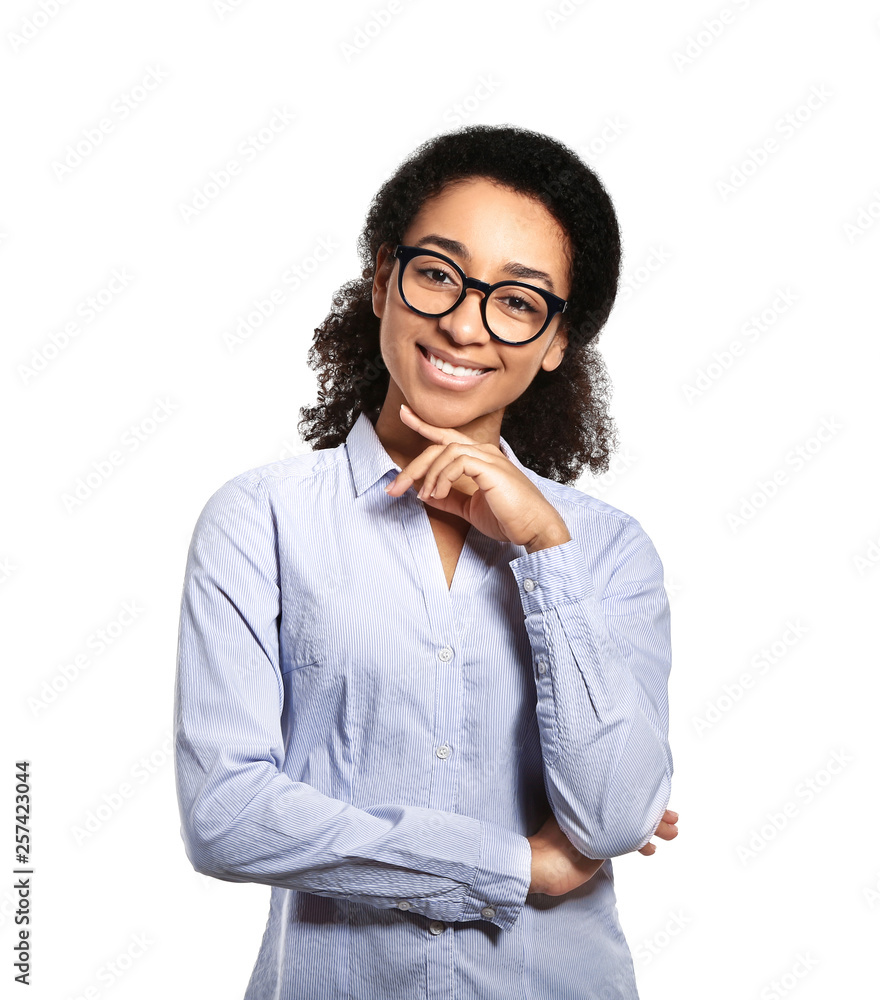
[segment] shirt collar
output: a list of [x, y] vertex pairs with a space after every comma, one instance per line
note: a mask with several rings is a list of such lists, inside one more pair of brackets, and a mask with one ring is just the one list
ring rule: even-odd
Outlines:
[[[400, 468], [388, 454], [377, 434], [374, 425], [366, 414], [361, 412], [346, 437], [345, 443], [356, 493], [358, 497], [390, 471], [399, 472]], [[528, 476], [530, 472], [517, 458], [502, 435], [499, 441], [499, 447], [503, 454]]]

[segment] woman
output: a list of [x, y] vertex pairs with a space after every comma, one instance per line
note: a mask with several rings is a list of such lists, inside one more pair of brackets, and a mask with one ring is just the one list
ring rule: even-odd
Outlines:
[[638, 520], [570, 485], [584, 468], [604, 472], [613, 439], [604, 366], [591, 343], [610, 313], [618, 282], [621, 246], [613, 207], [599, 180], [567, 147], [545, 135], [510, 127], [471, 126], [424, 143], [378, 192], [360, 238], [364, 277], [343, 286], [308, 355], [321, 380], [318, 406], [304, 409], [301, 427], [315, 450], [237, 475], [210, 497], [196, 525], [186, 569], [181, 615], [175, 712], [177, 781], [185, 849], [196, 870], [226, 880], [272, 885], [270, 915], [245, 998], [636, 998], [633, 960], [618, 921], [610, 858], [634, 851], [652, 854], [651, 835], [673, 839], [677, 815], [666, 810], [673, 765], [668, 743], [669, 614], [659, 557]]

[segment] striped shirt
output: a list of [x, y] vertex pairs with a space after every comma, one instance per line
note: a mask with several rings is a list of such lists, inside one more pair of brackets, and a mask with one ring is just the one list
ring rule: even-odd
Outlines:
[[590, 858], [611, 859], [647, 844], [668, 805], [673, 767], [668, 740], [669, 610], [660, 558], [637, 519], [596, 498], [538, 475], [521, 464], [502, 436], [499, 449], [536, 485], [565, 521], [572, 540], [533, 552], [469, 529], [450, 587], [417, 487], [394, 499], [383, 491], [401, 469], [388, 455], [367, 415], [360, 414], [342, 444], [251, 469], [228, 481], [208, 499], [195, 526], [186, 564], [181, 606], [174, 715], [176, 779], [185, 851], [196, 871], [227, 881], [271, 885], [270, 913], [244, 1000], [391, 1000], [637, 998], [632, 956], [618, 919], [610, 859], [585, 884], [559, 897], [529, 892], [532, 836], [552, 812], [572, 844]]

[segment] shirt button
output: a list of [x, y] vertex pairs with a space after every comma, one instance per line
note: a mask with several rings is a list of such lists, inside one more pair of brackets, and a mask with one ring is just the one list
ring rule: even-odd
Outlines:
[[400, 900], [397, 905], [399, 909], [404, 910], [409, 910], [411, 907], [411, 903], [406, 900]]
[[537, 585], [535, 581], [529, 578], [525, 578], [523, 581], [523, 587], [526, 592], [531, 592], [535, 589]]
[[429, 930], [431, 934], [438, 935], [442, 933], [445, 929], [445, 925], [442, 921], [433, 920], [429, 925]]
[[446, 646], [440, 649], [438, 653], [438, 657], [441, 661], [446, 662], [452, 659], [454, 655], [453, 651], [451, 647]]
[[495, 908], [491, 906], [485, 906], [481, 911], [482, 916], [487, 919], [491, 919], [495, 916], [496, 912]]
[[546, 661], [542, 658], [537, 661], [537, 669], [539, 674], [543, 674], [547, 671], [547, 666]]
[[446, 743], [437, 748], [436, 753], [437, 756], [442, 759], [446, 759], [450, 755], [452, 751], [450, 747]]

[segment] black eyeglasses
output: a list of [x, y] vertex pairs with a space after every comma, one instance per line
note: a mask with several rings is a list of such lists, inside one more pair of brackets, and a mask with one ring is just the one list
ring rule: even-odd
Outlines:
[[439, 252], [420, 247], [397, 244], [392, 256], [399, 260], [398, 287], [403, 302], [417, 314], [435, 318], [448, 314], [464, 300], [469, 289], [475, 289], [483, 293], [480, 305], [483, 322], [488, 332], [494, 339], [507, 344], [523, 345], [534, 340], [544, 332], [555, 315], [565, 312], [568, 302], [546, 290], [520, 281], [508, 280], [492, 284], [467, 276], [455, 261]]

